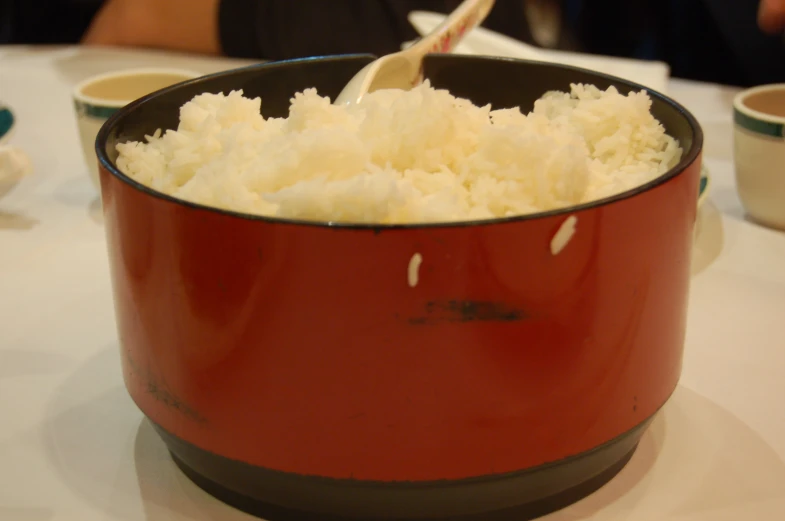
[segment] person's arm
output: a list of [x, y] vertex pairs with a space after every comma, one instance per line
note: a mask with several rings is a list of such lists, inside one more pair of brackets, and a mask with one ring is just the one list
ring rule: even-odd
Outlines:
[[107, 0], [83, 39], [83, 44], [148, 47], [216, 54], [221, 53], [234, 57], [269, 59], [275, 60], [327, 54], [368, 53], [379, 55], [397, 51], [403, 42], [416, 37], [416, 33], [406, 19], [407, 12], [415, 9], [440, 10], [460, 0], [429, 0]]
[[776, 33], [785, 29], [785, 0], [761, 0], [759, 11], [758, 22], [761, 28], [768, 33]]
[[82, 40], [82, 44], [116, 46], [145, 47], [195, 52], [214, 55], [222, 52], [219, 35], [218, 14], [220, 0], [107, 0], [92, 22]]
[[321, 54], [337, 54], [367, 52], [379, 54], [397, 51], [405, 38], [412, 38], [416, 34], [406, 21], [406, 7], [426, 5], [428, 1], [380, 0], [107, 0], [81, 41], [87, 45], [105, 45], [156, 48], [251, 58], [282, 59]]

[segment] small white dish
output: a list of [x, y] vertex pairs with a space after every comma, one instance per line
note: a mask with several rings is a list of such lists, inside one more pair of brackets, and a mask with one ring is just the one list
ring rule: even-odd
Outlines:
[[[457, 46], [454, 52], [460, 54], [494, 56], [514, 58], [563, 64], [592, 70], [619, 77], [634, 82], [661, 93], [666, 93], [671, 68], [663, 62], [637, 60], [552, 50], [539, 48], [484, 28], [477, 27]], [[438, 13], [419, 11], [412, 11], [407, 18], [420, 35], [428, 33], [445, 19], [445, 15]]]
[[16, 124], [16, 118], [10, 107], [0, 102], [0, 199], [12, 190], [22, 178], [31, 172], [31, 162], [28, 156], [20, 148], [7, 144], [9, 143]]
[[30, 173], [32, 169], [30, 159], [20, 148], [8, 145], [0, 145], [0, 199], [8, 193], [14, 188], [21, 179]]

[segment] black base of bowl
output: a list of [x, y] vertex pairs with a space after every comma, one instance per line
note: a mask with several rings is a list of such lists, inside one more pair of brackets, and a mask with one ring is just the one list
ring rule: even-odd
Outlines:
[[385, 482], [327, 478], [287, 473], [254, 466], [203, 450], [171, 434], [156, 424], [156, 429], [168, 447], [176, 464], [195, 484], [216, 498], [247, 513], [272, 521], [397, 521], [426, 520], [475, 521], [530, 520], [563, 508], [593, 493], [613, 478], [631, 458], [643, 433], [650, 423], [649, 419], [617, 438], [595, 449], [552, 463], [520, 471], [468, 479], [421, 482]]

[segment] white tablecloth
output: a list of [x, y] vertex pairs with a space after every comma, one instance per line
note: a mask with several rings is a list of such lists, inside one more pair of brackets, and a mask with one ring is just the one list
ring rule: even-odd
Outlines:
[[[0, 521], [147, 521], [252, 519], [211, 498], [189, 482], [174, 466], [156, 435], [127, 395], [122, 381], [104, 238], [98, 204], [81, 155], [70, 99], [70, 87], [87, 75], [119, 68], [160, 64], [211, 72], [245, 63], [165, 54], [67, 48], [0, 48], [0, 100], [11, 106], [19, 119], [13, 143], [29, 151], [36, 171], [0, 202]], [[705, 161], [712, 174], [711, 196], [702, 211], [695, 255], [684, 372], [678, 390], [646, 434], [632, 461], [612, 482], [591, 497], [546, 518], [551, 521], [606, 520], [657, 521], [782, 521], [785, 513], [785, 235], [747, 222], [735, 191], [732, 164], [731, 100], [735, 90], [713, 85], [672, 80], [668, 92], [696, 114], [706, 133]]]

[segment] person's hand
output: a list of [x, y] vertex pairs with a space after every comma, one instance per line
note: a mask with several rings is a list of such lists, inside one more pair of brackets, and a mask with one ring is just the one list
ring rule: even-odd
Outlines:
[[785, 29], [785, 0], [761, 0], [760, 3], [758, 17], [758, 23], [763, 31], [771, 34], [779, 32]]
[[86, 45], [95, 45], [145, 47], [187, 51], [209, 54], [217, 54], [221, 52], [219, 37], [218, 18], [218, 7], [220, 0], [107, 0], [93, 20], [81, 42]]

